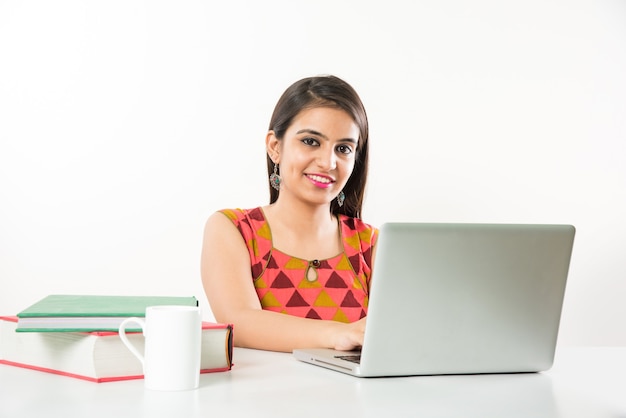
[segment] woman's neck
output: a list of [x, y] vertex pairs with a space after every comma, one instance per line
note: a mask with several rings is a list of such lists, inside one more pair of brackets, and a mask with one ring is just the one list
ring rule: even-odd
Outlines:
[[290, 201], [278, 199], [276, 202], [263, 208], [266, 215], [269, 217], [268, 222], [276, 224], [278, 223], [291, 230], [309, 234], [317, 234], [329, 228], [334, 228], [337, 222], [336, 218], [330, 211], [329, 205], [310, 205], [297, 201]]
[[262, 208], [270, 228], [274, 247], [289, 254], [306, 259], [325, 259], [335, 256], [342, 251], [341, 237], [339, 230], [339, 225], [335, 216], [330, 213], [330, 209], [328, 205], [315, 206], [298, 204], [279, 199], [279, 201]]

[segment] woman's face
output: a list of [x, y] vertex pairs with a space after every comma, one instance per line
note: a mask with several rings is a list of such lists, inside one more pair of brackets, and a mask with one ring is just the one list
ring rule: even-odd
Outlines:
[[268, 137], [268, 151], [274, 162], [278, 163], [280, 167], [281, 184], [280, 195], [287, 194], [297, 197], [313, 204], [328, 204], [345, 186], [354, 168], [359, 132], [358, 127], [348, 113], [338, 108], [316, 107], [301, 111], [295, 118], [285, 133], [282, 141], [278, 141], [271, 131]]

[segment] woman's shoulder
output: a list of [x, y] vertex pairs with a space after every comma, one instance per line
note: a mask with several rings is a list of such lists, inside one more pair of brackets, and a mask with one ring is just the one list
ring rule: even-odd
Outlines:
[[378, 228], [375, 227], [359, 218], [355, 218], [344, 215], [339, 215], [339, 218], [343, 226], [343, 228], [353, 232], [358, 233], [362, 241], [367, 241], [374, 244], [378, 235]]
[[239, 230], [241, 234], [247, 237], [263, 233], [268, 229], [267, 222], [263, 211], [261, 207], [249, 209], [222, 209], [217, 211], [210, 217], [208, 222], [218, 223], [223, 228], [227, 228], [228, 224], [233, 225]]
[[208, 224], [212, 223], [217, 225], [214, 232], [219, 236], [223, 234], [234, 237], [236, 235], [230, 235], [238, 231], [236, 234], [243, 238], [245, 243], [251, 252], [251, 256], [255, 257], [259, 254], [256, 253], [259, 248], [271, 248], [271, 233], [263, 212], [262, 207], [250, 209], [222, 209], [214, 212], [208, 220]]
[[259, 207], [256, 208], [248, 209], [235, 208], [237, 209], [221, 209], [216, 212], [213, 216], [220, 214], [224, 215], [228, 218], [234, 223], [237, 224], [243, 220], [265, 221], [265, 218], [262, 209]]
[[368, 223], [364, 222], [361, 218], [350, 217], [346, 215], [340, 214], [339, 219], [345, 226], [356, 231], [377, 231], [377, 228]]

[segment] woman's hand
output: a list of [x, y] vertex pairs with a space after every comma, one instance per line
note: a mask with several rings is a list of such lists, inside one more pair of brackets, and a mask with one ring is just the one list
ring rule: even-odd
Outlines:
[[366, 318], [363, 318], [358, 321], [347, 324], [338, 323], [338, 325], [343, 325], [337, 331], [334, 347], [336, 350], [349, 351], [357, 349], [361, 347], [363, 343]]

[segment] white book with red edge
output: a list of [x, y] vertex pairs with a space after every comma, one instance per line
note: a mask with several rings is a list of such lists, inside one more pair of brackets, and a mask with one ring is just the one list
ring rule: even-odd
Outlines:
[[[143, 378], [142, 364], [125, 346], [116, 332], [99, 331], [87, 332], [16, 332], [18, 318], [14, 316], [0, 316], [0, 364], [20, 367], [72, 377], [100, 383], [105, 382]], [[232, 366], [232, 325], [203, 322], [201, 365], [201, 373], [228, 371]], [[143, 353], [144, 337], [140, 332], [126, 333], [130, 341]]]

